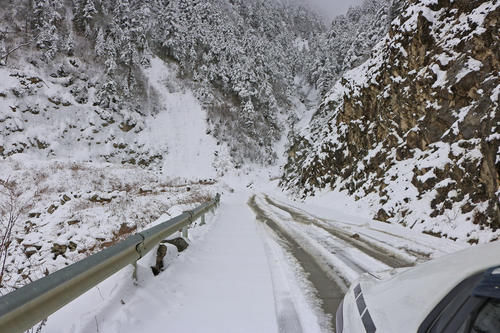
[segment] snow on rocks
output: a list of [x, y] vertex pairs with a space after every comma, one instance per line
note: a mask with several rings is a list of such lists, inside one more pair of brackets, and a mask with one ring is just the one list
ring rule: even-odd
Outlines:
[[498, 185], [498, 87], [500, 83], [497, 39], [499, 3], [493, 0], [479, 3], [458, 2], [415, 1], [407, 4], [398, 18], [392, 22], [390, 32], [374, 47], [370, 60], [344, 74], [324, 100], [308, 127], [293, 138], [282, 182], [284, 186], [297, 194], [305, 197], [322, 191], [335, 190], [343, 191], [367, 203], [371, 216], [383, 221], [396, 223], [440, 237], [468, 240], [472, 243], [492, 241], [500, 237]]
[[[166, 213], [177, 214], [202, 202], [209, 200], [216, 192], [213, 185], [204, 185], [199, 183], [173, 184], [157, 174], [137, 167], [100, 163], [69, 162], [65, 160], [55, 161], [34, 160], [32, 155], [17, 154], [0, 162], [2, 173], [2, 182], [7, 180], [15, 185], [17, 195], [15, 199], [17, 204], [26, 206], [15, 223], [13, 231], [13, 237], [1, 290], [6, 292], [84, 258], [89, 255], [114, 244], [140, 229], [144, 229], [159, 217]], [[7, 198], [1, 195], [2, 205]], [[171, 217], [164, 215], [165, 220]]]

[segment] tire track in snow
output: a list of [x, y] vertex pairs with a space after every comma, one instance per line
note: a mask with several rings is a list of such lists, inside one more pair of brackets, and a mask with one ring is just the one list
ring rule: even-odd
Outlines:
[[[321, 219], [313, 217], [294, 208], [277, 202], [265, 195], [265, 199], [269, 204], [290, 214], [296, 222], [308, 224], [312, 224], [326, 231], [335, 237], [340, 239], [369, 256], [391, 267], [396, 268], [413, 266], [414, 262], [401, 258], [396, 253], [392, 253], [385, 248], [378, 246], [372, 242], [370, 242], [364, 239], [362, 241], [358, 233], [351, 234], [338, 228], [327, 226], [319, 222]], [[368, 236], [369, 238], [376, 239]], [[412, 252], [411, 254], [415, 256]]]
[[[286, 208], [293, 210], [298, 214], [313, 220], [327, 228], [332, 228], [338, 232], [342, 232], [349, 237], [356, 233], [364, 237], [362, 242], [402, 261], [403, 265], [402, 267], [411, 266], [421, 262], [425, 262], [429, 260], [433, 257], [432, 253], [443, 255], [449, 253], [449, 251], [444, 251], [440, 248], [427, 242], [423, 242], [417, 239], [407, 237], [385, 230], [380, 229], [369, 225], [362, 226], [344, 221], [322, 218], [316, 216], [300, 208], [284, 203], [279, 200], [273, 198], [271, 200]], [[340, 224], [346, 228], [332, 227], [331, 223]], [[352, 234], [345, 229], [353, 229]], [[462, 249], [459, 246], [455, 251]]]
[[304, 220], [298, 223], [287, 213], [281, 210], [276, 211], [276, 208], [268, 204], [262, 197], [257, 197], [256, 202], [264, 210], [266, 215], [274, 221], [282, 231], [288, 234], [293, 238], [320, 263], [324, 270], [331, 275], [335, 279], [339, 277], [343, 280], [340, 282], [347, 287], [362, 274], [369, 272], [377, 272], [390, 269], [391, 267], [372, 257], [345, 242], [312, 223], [310, 221]]
[[[310, 282], [317, 292], [316, 296], [321, 302], [321, 307], [325, 315], [329, 317], [331, 327], [328, 328], [332, 330], [335, 325], [335, 313], [345, 293], [346, 288], [346, 284], [341, 277], [334, 278], [331, 273], [326, 272], [322, 264], [318, 262], [318, 259], [305, 250], [287, 231], [280, 227], [278, 223], [269, 217], [261, 207], [257, 203], [253, 195], [247, 203], [255, 213], [258, 220], [268, 225], [272, 230], [281, 240], [285, 241], [290, 252], [295, 258], [301, 267], [307, 274], [307, 278]], [[280, 332], [287, 332], [287, 326], [283, 325], [281, 320], [279, 320], [280, 328]]]
[[[303, 328], [300, 319], [300, 317], [294, 302], [293, 295], [287, 282], [288, 282], [282, 267], [283, 266], [271, 264], [271, 259], [278, 260], [279, 257], [281, 262], [286, 260], [278, 252], [277, 248], [272, 246], [270, 237], [264, 240], [265, 248], [268, 257], [273, 283], [273, 287], [279, 332], [294, 333], [303, 333]], [[275, 246], [280, 246], [277, 242]], [[263, 233], [267, 233], [264, 229]], [[272, 233], [272, 230], [267, 232]]]

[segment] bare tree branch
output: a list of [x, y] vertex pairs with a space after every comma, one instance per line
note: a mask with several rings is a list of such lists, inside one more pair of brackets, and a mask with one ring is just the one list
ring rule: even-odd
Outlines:
[[8, 179], [4, 180], [0, 179], [0, 286], [3, 283], [7, 257], [9, 248], [12, 242], [12, 232], [15, 225], [20, 216], [32, 207], [33, 203], [23, 201], [21, 197], [22, 193], [18, 190], [15, 182]]
[[18, 45], [16, 46], [12, 49], [8, 51], [3, 55], [0, 55], [0, 65], [4, 65], [3, 66], [7, 65], [7, 62], [9, 55], [21, 48], [29, 45], [35, 41], [38, 38], [39, 34], [38, 34], [29, 41]]

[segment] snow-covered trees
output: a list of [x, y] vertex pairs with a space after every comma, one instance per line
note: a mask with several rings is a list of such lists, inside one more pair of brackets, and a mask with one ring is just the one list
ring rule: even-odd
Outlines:
[[86, 36], [90, 36], [92, 34], [92, 30], [90, 24], [94, 17], [98, 13], [95, 7], [94, 0], [74, 0], [74, 16], [73, 20], [76, 28], [81, 32], [84, 32]]
[[105, 35], [102, 28], [99, 28], [97, 34], [95, 45], [95, 53], [97, 57], [101, 57], [105, 55], [106, 51]]
[[62, 0], [32, 0], [32, 12], [33, 18], [32, 23], [32, 27], [36, 35], [36, 45], [43, 51], [43, 55], [46, 60], [49, 60], [53, 58], [59, 50], [60, 37], [58, 29], [63, 19], [61, 13], [63, 9]]
[[265, 0], [216, 0], [212, 1], [196, 0], [30, 0], [20, 5], [30, 9], [28, 35], [36, 36], [37, 55], [47, 66], [82, 56], [86, 64], [93, 62], [101, 69], [100, 76], [85, 84], [92, 102], [97, 107], [124, 114], [138, 109], [139, 102], [149, 95], [145, 92], [146, 83], [142, 81], [141, 66], [148, 66], [153, 55], [178, 65], [178, 76], [190, 84], [195, 94], [210, 111], [211, 124], [225, 124], [234, 120], [233, 124], [222, 131], [212, 131], [219, 134], [218, 139], [229, 143], [238, 156], [266, 162], [273, 159], [266, 151], [271, 151], [272, 144], [280, 134], [279, 113], [285, 113], [290, 104], [295, 90], [295, 76], [303, 73], [310, 56], [300, 43], [309, 44], [310, 37], [324, 30], [320, 19], [307, 10], [296, 5]]
[[350, 8], [346, 14], [334, 18], [328, 32], [316, 36], [310, 46], [312, 56], [306, 57], [305, 72], [310, 83], [315, 85], [323, 96], [332, 88], [334, 82], [340, 77], [343, 72], [357, 66], [367, 59], [372, 48], [385, 34], [388, 30], [392, 12], [396, 11], [399, 1], [383, 0], [366, 0], [359, 6]]
[[116, 111], [118, 107], [116, 94], [118, 90], [118, 85], [115, 80], [115, 76], [117, 68], [117, 64], [115, 60], [117, 57], [117, 50], [114, 38], [111, 34], [108, 34], [105, 41], [100, 45], [98, 49], [96, 47], [96, 53], [99, 52], [105, 60], [104, 61], [105, 72], [96, 95], [98, 105], [104, 108], [109, 108]]
[[132, 89], [135, 83], [135, 78], [133, 72], [135, 67], [138, 63], [138, 54], [135, 36], [136, 38], [135, 30], [138, 23], [134, 18], [130, 8], [130, 4], [128, 0], [119, 0], [113, 14], [114, 23], [113, 27], [114, 29], [113, 33], [115, 38], [114, 42], [117, 43], [117, 54], [119, 62], [125, 67], [126, 75], [126, 87], [128, 96], [130, 89]]
[[[197, 86], [197, 96], [210, 106], [216, 109], [231, 110], [242, 125], [236, 133], [229, 131], [225, 140], [233, 142], [235, 137], [245, 137], [246, 146], [238, 149], [248, 149], [263, 150], [254, 134], [257, 130], [261, 135], [260, 140], [269, 145], [278, 135], [277, 111], [286, 109], [290, 102], [290, 96], [294, 83], [294, 76], [303, 69], [296, 66], [295, 60], [300, 58], [296, 39], [308, 39], [309, 35], [318, 33], [322, 28], [319, 19], [303, 9], [295, 6], [287, 6], [268, 1], [252, 1], [232, 0], [229, 5], [224, 1], [172, 0], [167, 2], [156, 2], [157, 18], [151, 32], [152, 42], [157, 52], [165, 58], [173, 59], [180, 64], [179, 76], [193, 78]], [[227, 117], [221, 112], [219, 116]], [[223, 107], [227, 103], [229, 107]]]

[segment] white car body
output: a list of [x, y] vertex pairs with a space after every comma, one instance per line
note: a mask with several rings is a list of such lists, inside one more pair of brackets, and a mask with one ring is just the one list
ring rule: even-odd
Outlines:
[[[381, 332], [386, 333], [417, 332], [421, 324], [441, 300], [455, 287], [466, 278], [496, 266], [500, 266], [500, 240], [489, 244], [477, 246], [421, 264], [415, 267], [393, 270], [378, 279], [368, 274], [361, 276], [359, 280], [353, 284], [346, 294], [341, 308], [343, 320], [343, 333]], [[362, 321], [359, 308], [356, 301], [355, 292], [357, 286], [356, 296], [360, 294], [360, 289], [368, 312], [376, 331], [371, 329]]]

